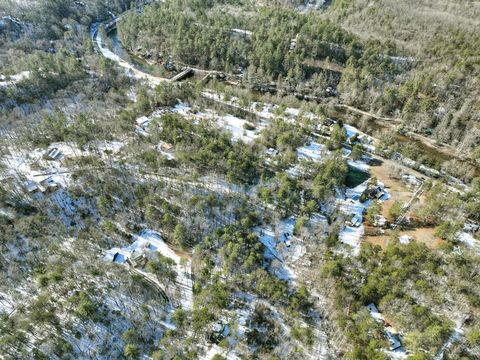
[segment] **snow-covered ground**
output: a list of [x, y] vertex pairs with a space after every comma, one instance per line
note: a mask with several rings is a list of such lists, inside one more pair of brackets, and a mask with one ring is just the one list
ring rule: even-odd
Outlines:
[[[364, 202], [360, 202], [360, 196], [367, 188], [368, 184], [368, 180], [354, 188], [346, 190], [345, 197], [340, 196], [337, 200], [340, 210], [348, 216], [346, 217], [351, 217], [355, 216], [355, 218], [362, 219], [365, 211], [371, 203], [371, 199]], [[339, 238], [341, 242], [352, 247], [352, 251], [355, 256], [359, 253], [361, 240], [364, 234], [364, 227], [362, 223], [358, 226], [346, 226], [340, 231]], [[390, 196], [385, 190], [385, 194], [379, 199], [379, 203], [388, 200]], [[378, 182], [377, 184], [384, 188], [383, 184]]]
[[11, 297], [7, 294], [1, 293], [0, 291], [0, 314], [5, 313], [9, 314], [10, 313], [15, 310], [15, 303]]
[[25, 71], [9, 76], [0, 75], [0, 87], [5, 87], [14, 85], [21, 81], [29, 78], [31, 73], [30, 71]]
[[[245, 110], [253, 112], [261, 118], [269, 120], [276, 117], [282, 118], [286, 121], [293, 121], [301, 115], [307, 117], [316, 118], [315, 114], [309, 113], [301, 114], [300, 109], [288, 108], [281, 114], [275, 114], [276, 108], [272, 105], [260, 103], [255, 103]], [[347, 200], [341, 199], [340, 204], [341, 210], [348, 214], [356, 215], [361, 219], [366, 208], [370, 205], [371, 201], [366, 201], [364, 204], [359, 201], [360, 196], [366, 188], [367, 184], [365, 183], [358, 186], [354, 189], [347, 189]], [[324, 145], [316, 142], [312, 142], [297, 149], [297, 154], [300, 159], [307, 160], [319, 161], [328, 156], [329, 152]], [[358, 253], [360, 246], [360, 241], [364, 234], [364, 227], [361, 225], [357, 227], [346, 226], [340, 233], [340, 240], [344, 243], [350, 245], [353, 249], [354, 254]], [[265, 256], [283, 261], [282, 254], [279, 253], [276, 247], [275, 237], [271, 235], [272, 230], [266, 227], [260, 234], [260, 240], [265, 246], [267, 250]], [[369, 150], [374, 152], [375, 148], [372, 144], [373, 139], [359, 130], [352, 126], [344, 124], [347, 139], [351, 139], [355, 136], [367, 146], [370, 146]], [[239, 107], [239, 99], [231, 96], [227, 102], [222, 95], [209, 91], [205, 91], [204, 96], [230, 105]], [[348, 159], [348, 165], [365, 172], [369, 170], [369, 166], [365, 160], [355, 160]], [[296, 177], [303, 172], [301, 164], [298, 164], [286, 171], [292, 176]], [[343, 148], [343, 156], [348, 157], [352, 151]], [[389, 196], [387, 192], [386, 195], [379, 201], [385, 201]]]
[[211, 360], [217, 355], [221, 356], [221, 359], [233, 360], [237, 360], [240, 359], [234, 352], [226, 350], [217, 345], [213, 345], [208, 351], [204, 357], [200, 358], [202, 360]]
[[480, 254], [480, 240], [476, 239], [472, 234], [472, 233], [468, 231], [464, 230], [458, 233], [457, 236], [457, 240], [464, 244], [469, 250], [469, 251], [473, 251], [472, 250], [478, 254]]
[[302, 257], [306, 252], [305, 247], [300, 239], [293, 235], [296, 220], [293, 216], [280, 221], [273, 226], [256, 227], [254, 231], [259, 238], [259, 241], [265, 246], [264, 257], [269, 260], [271, 264], [269, 270], [280, 279], [290, 281], [295, 279], [296, 275], [292, 265]]
[[[224, 95], [215, 92], [211, 90], [206, 90], [202, 92], [202, 96], [224, 104], [250, 112], [256, 115], [261, 119], [269, 121], [275, 118], [283, 120], [290, 123], [294, 123], [300, 118], [306, 118], [312, 120], [318, 120], [319, 116], [311, 112], [303, 112], [297, 108], [286, 108], [282, 113], [278, 113], [278, 105], [259, 102], [253, 102], [247, 107], [241, 106], [240, 98], [233, 96], [226, 99]], [[345, 132], [347, 136], [347, 141], [351, 141], [355, 135], [356, 137], [355, 143], [360, 142], [364, 149], [370, 152], [374, 153], [376, 149], [374, 145], [375, 140], [370, 136], [350, 125], [344, 124]], [[299, 156], [303, 158], [313, 158], [313, 160], [319, 160], [319, 145], [323, 147], [323, 145], [314, 143], [299, 149]], [[351, 165], [359, 168], [364, 169], [366, 165], [360, 161], [352, 162]], [[344, 149], [344, 156], [349, 156], [350, 150]]]
[[357, 169], [364, 172], [368, 172], [369, 168], [369, 165], [363, 160], [352, 160], [350, 159], [346, 162], [348, 162], [348, 165]]
[[[67, 169], [61, 161], [68, 157], [93, 156], [97, 156], [101, 158], [106, 158], [111, 155], [118, 153], [125, 143], [114, 141], [99, 141], [90, 143], [83, 149], [78, 148], [75, 144], [66, 142], [51, 143], [47, 149], [21, 150], [10, 149], [10, 154], [5, 156], [0, 160], [6, 167], [6, 175], [13, 177], [21, 176], [27, 181], [40, 182], [48, 178], [52, 178], [56, 183], [66, 186], [70, 180], [70, 176]], [[46, 158], [46, 155], [53, 151], [55, 148], [58, 155], [54, 158]]]
[[[142, 116], [136, 120], [137, 124], [136, 133], [143, 135], [148, 135], [148, 127], [153, 120], [167, 113], [172, 113], [181, 115], [186, 118], [192, 119], [196, 123], [203, 121], [211, 121], [217, 125], [219, 129], [231, 133], [233, 140], [240, 140], [244, 142], [249, 143], [259, 136], [261, 130], [266, 126], [266, 122], [260, 122], [257, 124], [253, 124], [244, 119], [229, 114], [223, 115], [218, 114], [215, 110], [208, 109], [201, 111], [196, 110], [186, 103], [181, 102], [170, 108], [161, 108], [156, 110], [148, 116]], [[245, 129], [246, 124], [252, 125], [256, 128], [253, 130], [249, 130]]]
[[329, 154], [330, 153], [326, 146], [322, 144], [314, 142], [312, 142], [308, 144], [297, 149], [297, 154], [300, 159], [309, 159], [315, 161], [319, 161]]
[[344, 127], [346, 131], [347, 139], [350, 139], [358, 133], [358, 130], [354, 127], [347, 124], [344, 124]]
[[460, 339], [463, 335], [463, 331], [460, 327], [456, 327], [453, 332], [447, 340], [442, 346], [437, 354], [434, 359], [435, 360], [443, 360], [444, 358], [445, 351], [454, 343]]
[[222, 127], [222, 122], [224, 129], [230, 132], [235, 140], [241, 140], [244, 142], [248, 143], [254, 140], [259, 134], [259, 128], [256, 127], [255, 130], [247, 130], [243, 127], [248, 123], [246, 120], [230, 115], [226, 115], [217, 119], [217, 123]]
[[276, 248], [277, 243], [274, 231], [271, 227], [261, 228], [255, 229], [260, 241], [265, 247], [264, 253], [264, 257], [271, 260], [276, 259], [283, 261], [283, 259], [278, 252]]
[[406, 234], [399, 236], [399, 242], [402, 244], [409, 244], [412, 239], [412, 237]]

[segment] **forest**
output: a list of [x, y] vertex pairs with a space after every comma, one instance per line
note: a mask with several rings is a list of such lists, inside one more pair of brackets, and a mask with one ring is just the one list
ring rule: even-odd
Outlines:
[[[414, 50], [392, 36], [378, 33], [360, 36], [340, 25], [347, 22], [363, 4], [351, 5], [347, 2], [336, 1], [325, 12], [298, 14], [295, 9], [268, 7], [255, 12], [222, 11], [223, 2], [202, 8], [194, 1], [168, 2], [150, 7], [141, 13], [131, 13], [119, 23], [119, 32], [125, 46], [134, 51], [141, 49], [155, 55], [164, 63], [171, 56], [182, 64], [232, 73], [241, 73], [247, 86], [276, 82], [276, 91], [285, 94], [293, 93], [313, 97], [325, 97], [325, 89], [332, 86], [338, 90], [340, 101], [358, 108], [401, 120], [403, 132], [411, 131], [432, 138], [439, 144], [454, 144], [454, 151], [473, 158], [479, 138], [479, 113], [478, 94], [479, 60], [476, 51], [480, 39], [477, 32], [462, 26], [452, 32], [439, 26], [436, 32]], [[374, 20], [377, 13], [383, 15], [379, 4], [364, 15], [364, 22]], [[240, 6], [243, 2], [230, 2], [226, 7]], [[238, 33], [235, 28], [246, 32]], [[414, 38], [409, 44], [417, 43]], [[386, 19], [392, 14], [385, 14]]]
[[[480, 358], [480, 147], [478, 30], [480, 14], [478, 2], [437, 0], [422, 1], [184, 0], [146, 1], [134, 0], [6, 0], [0, 4], [0, 359], [152, 359], [385, 360], [463, 360]], [[189, 76], [175, 80], [187, 67]]]

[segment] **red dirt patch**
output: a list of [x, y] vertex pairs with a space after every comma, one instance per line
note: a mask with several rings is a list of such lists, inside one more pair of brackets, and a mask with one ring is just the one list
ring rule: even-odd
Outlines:
[[[416, 241], [425, 244], [428, 248], [432, 249], [436, 249], [440, 247], [445, 241], [439, 238], [434, 235], [435, 228], [419, 228], [417, 229], [400, 231], [400, 236], [407, 235], [411, 237]], [[391, 230], [386, 230], [385, 235], [375, 236], [365, 236], [364, 241], [368, 242], [374, 245], [378, 245], [385, 250], [390, 241]]]

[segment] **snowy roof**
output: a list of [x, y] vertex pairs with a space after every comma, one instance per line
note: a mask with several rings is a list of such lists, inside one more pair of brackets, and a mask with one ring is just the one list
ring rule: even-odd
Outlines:
[[386, 224], [386, 220], [384, 216], [379, 214], [378, 214], [374, 216], [375, 224], [377, 226], [381, 226], [381, 227], [385, 225]]
[[463, 231], [458, 234], [457, 235], [457, 240], [464, 243], [466, 245], [471, 248], [472, 248], [477, 244], [479, 243], [470, 233]]
[[386, 328], [385, 333], [389, 341], [390, 345], [390, 350], [394, 350], [400, 348], [402, 345], [398, 336], [399, 335], [397, 335], [393, 333], [391, 328]]
[[269, 148], [266, 152], [267, 155], [269, 156], [273, 156], [277, 155], [278, 151], [277, 150], [273, 148]]
[[363, 218], [362, 216], [358, 214], [354, 214], [350, 221], [351, 221], [352, 224], [357, 227], [358, 226], [360, 226], [363, 220]]
[[143, 116], [139, 118], [136, 121], [138, 126], [142, 126], [142, 127], [149, 124], [151, 121], [151, 119], [145, 116]]
[[37, 190], [38, 188], [38, 184], [33, 181], [29, 181], [25, 182], [25, 187], [26, 187], [28, 192], [32, 192]]
[[370, 303], [372, 304], [367, 305], [367, 309], [368, 309], [372, 317], [378, 322], [383, 322], [384, 320], [382, 315], [377, 308], [374, 303]]
[[59, 158], [63, 155], [61, 151], [57, 148], [51, 148], [53, 149], [49, 149], [47, 155], [50, 159], [54, 159], [55, 160]]

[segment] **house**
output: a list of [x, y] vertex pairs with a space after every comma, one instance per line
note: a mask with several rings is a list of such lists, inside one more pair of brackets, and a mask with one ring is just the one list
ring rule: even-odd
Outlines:
[[109, 262], [113, 262], [115, 263], [122, 264], [126, 263], [129, 258], [131, 254], [130, 252], [126, 251], [123, 249], [117, 248], [115, 248], [108, 251], [105, 256], [104, 259]]
[[160, 249], [163, 245], [160, 236], [152, 232], [151, 237], [138, 236], [137, 240], [127, 247], [121, 248], [116, 247], [107, 251], [104, 257], [106, 261], [122, 264], [127, 264], [133, 266], [144, 266], [149, 258], [149, 255], [154, 253]]
[[143, 116], [136, 120], [138, 126], [142, 128], [142, 129], [146, 129], [146, 126], [147, 128], [151, 121], [151, 119], [149, 117]]
[[324, 121], [323, 124], [324, 125], [329, 127], [336, 123], [335, 120], [332, 119], [327, 117]]
[[289, 45], [289, 51], [293, 51], [295, 48], [297, 44], [297, 39], [295, 38], [293, 39], [292, 39]]
[[227, 78], [225, 73], [221, 72], [216, 74], [216, 79], [220, 81], [225, 81], [226, 79]]
[[212, 331], [210, 335], [210, 340], [215, 343], [217, 344], [224, 339], [230, 334], [230, 326], [226, 323], [219, 321], [212, 326]]
[[403, 181], [408, 185], [415, 187], [413, 188], [417, 188], [422, 184], [422, 180], [412, 175], [405, 173], [402, 172], [400, 175], [402, 180]]
[[123, 262], [123, 256], [122, 258], [123, 254], [122, 256], [119, 252], [117, 252], [113, 255], [112, 260], [112, 262]]
[[277, 155], [278, 153], [278, 151], [277, 150], [273, 148], [269, 148], [266, 152], [266, 155], [270, 157], [273, 157]]
[[407, 158], [402, 158], [401, 161], [404, 165], [410, 167], [415, 168], [416, 166], [416, 162], [414, 160]]
[[286, 247], [290, 247], [291, 245], [291, 241], [292, 235], [288, 232], [284, 233], [283, 234], [283, 239], [285, 243]]
[[325, 91], [328, 97], [329, 96], [336, 96], [337, 92], [335, 91], [337, 90], [330, 86], [328, 86]]
[[60, 185], [54, 180], [50, 177], [43, 180], [39, 183], [38, 187], [41, 192], [45, 194], [49, 194], [54, 192], [60, 188]]
[[377, 200], [381, 198], [385, 193], [384, 189], [383, 189], [380, 187], [379, 187], [375, 189], [375, 193], [374, 196]]
[[385, 330], [385, 334], [389, 342], [391, 351], [401, 348], [402, 345], [400, 339], [399, 334], [391, 327], [386, 327]]
[[420, 172], [428, 176], [436, 178], [439, 178], [441, 174], [440, 173], [438, 170], [432, 168], [426, 167], [426, 166], [422, 164], [418, 168]]
[[296, 48], [298, 40], [298, 33], [295, 37], [290, 40], [289, 49], [289, 51], [293, 51]]
[[175, 65], [172, 59], [170, 58], [165, 62], [164, 67], [165, 69], [169, 71], [173, 71], [175, 69]]
[[480, 230], [480, 224], [475, 223], [471, 221], [467, 220], [464, 225], [464, 231], [472, 233], [474, 233]]
[[133, 251], [130, 256], [127, 260], [129, 264], [135, 267], [145, 267], [148, 261], [148, 257], [146, 255], [147, 250], [148, 252], [148, 248], [143, 248], [145, 249], [140, 249], [140, 251]]

